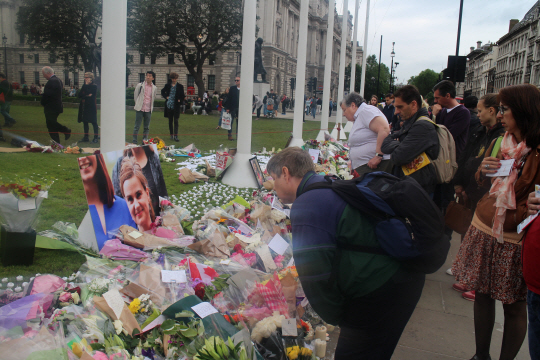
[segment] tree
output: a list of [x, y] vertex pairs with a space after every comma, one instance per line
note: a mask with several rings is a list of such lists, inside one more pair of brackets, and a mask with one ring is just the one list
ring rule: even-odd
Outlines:
[[[88, 72], [93, 71], [97, 77], [96, 67], [100, 72], [101, 60], [101, 44], [96, 42], [98, 40], [97, 31], [101, 26], [102, 12], [102, 0], [94, 0], [74, 1], [70, 0], [22, 0], [22, 4], [17, 15], [16, 27], [18, 32], [25, 35], [29, 45], [42, 48], [48, 50], [52, 59], [58, 59], [63, 60], [65, 69], [69, 71], [82, 70]], [[79, 57], [82, 62], [82, 67], [79, 61]]]
[[[390, 73], [388, 68], [385, 64], [381, 63], [380, 77], [378, 76], [379, 70], [379, 65], [375, 55], [370, 55], [366, 60], [366, 68], [364, 92], [364, 97], [369, 100], [372, 95], [376, 95], [380, 98], [380, 94], [386, 94], [389, 90]], [[359, 92], [360, 88], [362, 69], [361, 64], [356, 64], [355, 83], [355, 92]], [[351, 72], [351, 63], [345, 68], [345, 76], [349, 81]], [[346, 80], [345, 87], [346, 92], [350, 89], [350, 82]], [[379, 92], [377, 95], [377, 79], [379, 79]]]
[[[161, 56], [172, 54], [184, 63], [188, 71], [194, 78], [200, 97], [204, 93], [205, 87], [203, 79], [203, 66], [206, 60], [215, 56], [218, 51], [224, 52], [232, 48], [240, 48], [243, 19], [242, 0], [131, 0], [128, 11], [128, 42], [143, 53]], [[252, 38], [246, 41], [256, 41]]]
[[425, 69], [416, 76], [412, 76], [408, 81], [408, 85], [413, 85], [417, 87], [421, 95], [429, 98], [429, 93], [432, 92], [432, 88], [437, 84], [439, 78], [439, 74], [434, 71], [430, 69]]

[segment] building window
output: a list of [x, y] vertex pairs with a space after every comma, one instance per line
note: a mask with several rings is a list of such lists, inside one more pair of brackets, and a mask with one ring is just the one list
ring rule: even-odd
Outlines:
[[70, 82], [69, 73], [68, 71], [64, 71], [64, 85], [66, 86], [70, 86]]
[[74, 86], [78, 86], [79, 84], [79, 76], [78, 72], [74, 72], [73, 75], [73, 84]]
[[20, 40], [19, 38], [20, 44], [24, 44], [25, 42], [25, 36], [22, 32], [20, 35]]
[[139, 82], [141, 83], [145, 81], [145, 73], [139, 73]]
[[52, 54], [49, 54], [49, 63], [54, 64], [56, 61], [56, 55]]
[[209, 55], [209, 65], [215, 65], [216, 59], [216, 54], [213, 54]]
[[145, 54], [140, 54], [140, 64], [145, 64]]
[[19, 61], [22, 65], [24, 62], [24, 54], [19, 54]]
[[34, 74], [34, 82], [35, 84], [39, 84], [40, 82], [40, 73], [39, 71], [35, 71]]
[[157, 55], [155, 54], [151, 54], [151, 64], [156, 64]]
[[174, 60], [174, 54], [168, 54], [168, 64], [170, 65], [175, 63]]
[[193, 87], [195, 85], [194, 78], [192, 75], [188, 74], [187, 77], [187, 85], [188, 87], [192, 86]]
[[19, 71], [20, 81], [20, 82], [22, 85], [25, 81], [25, 72], [23, 71]]
[[208, 75], [208, 87], [207, 85], [208, 90], [215, 90], [215, 75]]
[[34, 54], [34, 63], [39, 64], [39, 54]]
[[69, 64], [69, 55], [66, 54], [64, 57], [64, 62], [65, 64]]

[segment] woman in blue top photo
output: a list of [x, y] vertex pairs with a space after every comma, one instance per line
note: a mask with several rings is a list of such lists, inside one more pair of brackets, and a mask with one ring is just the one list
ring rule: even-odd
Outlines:
[[137, 227], [130, 214], [126, 201], [120, 197], [114, 194], [114, 188], [111, 180], [108, 174], [103, 156], [102, 154], [78, 158], [79, 167], [85, 191], [96, 238], [98, 248], [101, 249], [106, 241], [115, 237], [108, 234], [111, 231], [117, 229], [122, 225], [128, 225], [136, 228]]

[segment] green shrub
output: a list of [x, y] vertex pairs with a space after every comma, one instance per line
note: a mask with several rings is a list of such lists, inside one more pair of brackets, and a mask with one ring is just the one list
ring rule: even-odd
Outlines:
[[131, 88], [131, 87], [126, 89], [126, 99], [130, 99], [133, 100], [134, 98], [134, 92], [135, 88]]

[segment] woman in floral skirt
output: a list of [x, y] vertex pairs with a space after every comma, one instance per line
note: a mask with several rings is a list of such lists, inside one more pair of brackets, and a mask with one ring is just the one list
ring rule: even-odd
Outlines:
[[[474, 307], [476, 354], [471, 360], [491, 360], [489, 353], [491, 338], [495, 320], [495, 300], [502, 301], [504, 310], [504, 332], [500, 360], [514, 359], [522, 345], [527, 329], [526, 300], [527, 291], [523, 277], [521, 265], [521, 235], [517, 235], [517, 225], [527, 217], [527, 197], [536, 184], [540, 184], [540, 160], [538, 155], [540, 151], [540, 91], [532, 85], [516, 85], [501, 89], [498, 96], [499, 106], [498, 117], [506, 130], [498, 152], [495, 139], [491, 144], [476, 174], [476, 180], [481, 187], [491, 184], [490, 191], [478, 202], [472, 223], [462, 243], [452, 270], [460, 284], [477, 292]], [[514, 160], [509, 175], [492, 177], [502, 166], [501, 160]]]

